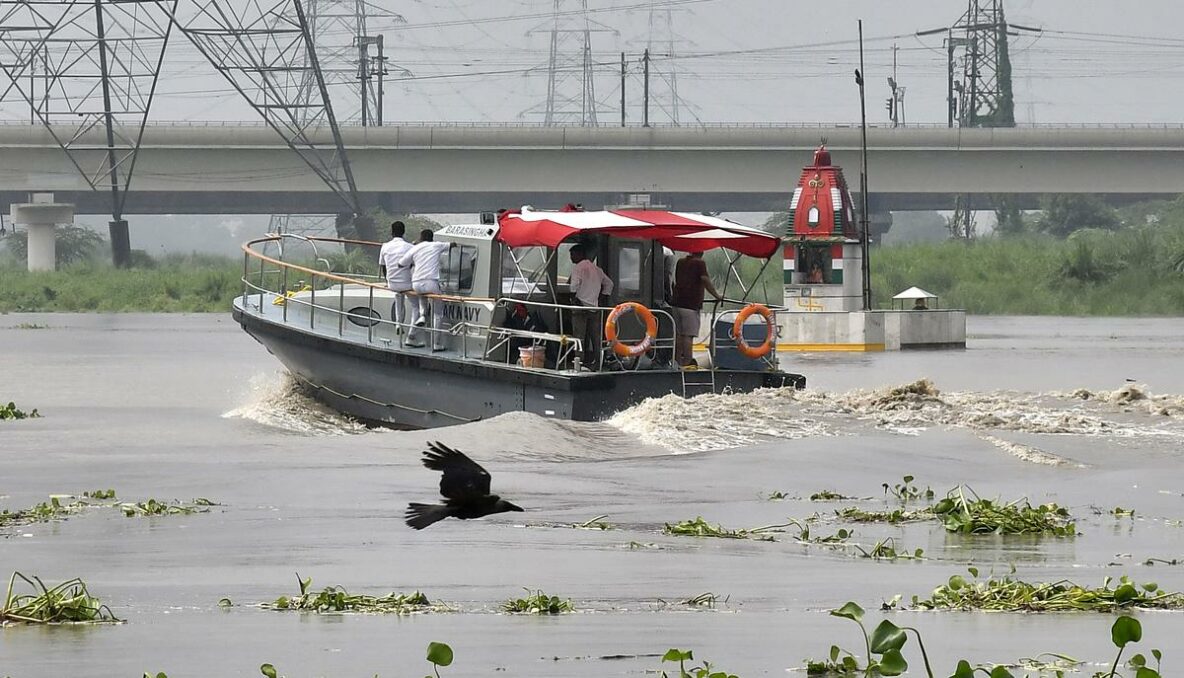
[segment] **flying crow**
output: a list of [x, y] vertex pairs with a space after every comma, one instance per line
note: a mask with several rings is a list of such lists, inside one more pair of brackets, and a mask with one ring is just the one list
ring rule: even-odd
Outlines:
[[490, 473], [459, 451], [435, 441], [424, 454], [423, 463], [429, 469], [441, 471], [440, 492], [446, 500], [444, 504], [430, 504], [410, 503], [406, 515], [406, 525], [419, 530], [445, 518], [452, 517], [465, 520], [502, 512], [525, 510], [490, 493]]

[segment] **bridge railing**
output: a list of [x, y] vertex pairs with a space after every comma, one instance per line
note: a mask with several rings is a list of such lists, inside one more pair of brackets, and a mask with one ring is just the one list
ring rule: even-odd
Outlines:
[[[857, 128], [861, 124], [857, 121], [818, 121], [724, 122], [720, 121], [689, 124], [651, 123], [649, 128], [668, 129], [820, 129]], [[562, 129], [562, 127], [549, 127], [540, 122], [440, 121], [391, 121], [384, 126], [390, 128], [522, 129]], [[1012, 129], [1184, 129], [1184, 123], [1176, 122], [1050, 122], [1046, 123], [1017, 123]], [[153, 120], [146, 123], [147, 127], [234, 128], [266, 128], [267, 124], [259, 120], [237, 121], [211, 120]], [[888, 123], [869, 123], [867, 127], [875, 129], [936, 129], [949, 127], [946, 122], [917, 122], [895, 127]], [[27, 120], [0, 119], [0, 127], [43, 127], [40, 122], [31, 125]], [[359, 122], [344, 122], [339, 125], [344, 128], [362, 127]], [[611, 125], [603, 125], [599, 129], [621, 129]], [[636, 124], [627, 129], [640, 128]], [[383, 129], [371, 127], [373, 131]]]

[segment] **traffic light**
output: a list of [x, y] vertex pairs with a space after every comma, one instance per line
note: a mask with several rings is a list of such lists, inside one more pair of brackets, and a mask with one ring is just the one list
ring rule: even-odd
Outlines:
[[890, 97], [886, 99], [886, 110], [888, 111], [890, 119], [894, 119], [894, 97]]

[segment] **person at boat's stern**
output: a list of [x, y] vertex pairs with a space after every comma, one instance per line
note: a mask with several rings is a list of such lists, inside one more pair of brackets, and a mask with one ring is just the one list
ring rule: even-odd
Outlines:
[[679, 367], [686, 367], [697, 364], [693, 352], [694, 340], [700, 331], [700, 319], [705, 293], [709, 291], [716, 300], [722, 300], [722, 296], [715, 289], [710, 279], [709, 273], [701, 252], [689, 253], [676, 263], [671, 298], [672, 313], [676, 324], [675, 361]]
[[386, 278], [389, 289], [395, 293], [395, 300], [393, 304], [392, 316], [396, 325], [396, 334], [402, 334], [406, 329], [406, 293], [412, 291], [411, 268], [400, 265], [400, 259], [414, 246], [404, 238], [406, 227], [403, 221], [394, 221], [391, 225], [391, 239], [382, 245], [379, 256], [380, 273]]
[[440, 260], [442, 255], [452, 244], [445, 242], [434, 242], [434, 232], [430, 229], [421, 230], [420, 240], [404, 254], [399, 263], [404, 266], [410, 266], [412, 289], [419, 296], [418, 303], [412, 305], [412, 327], [408, 334], [406, 346], [421, 347], [425, 345], [418, 337], [418, 329], [426, 325], [424, 315], [430, 312], [432, 326], [431, 341], [433, 351], [440, 351], [445, 349], [442, 330], [443, 320], [443, 301], [437, 297], [442, 291], [440, 283]]
[[573, 267], [569, 277], [569, 287], [579, 306], [592, 307], [588, 310], [572, 310], [572, 323], [573, 335], [581, 339], [583, 351], [582, 362], [590, 367], [596, 365], [601, 342], [601, 332], [596, 307], [600, 306], [600, 295], [612, 295], [614, 283], [597, 264], [588, 258], [584, 246], [578, 243], [570, 247], [569, 254]]

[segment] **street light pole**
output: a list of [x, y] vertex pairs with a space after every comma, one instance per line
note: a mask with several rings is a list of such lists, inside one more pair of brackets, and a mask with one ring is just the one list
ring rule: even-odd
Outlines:
[[864, 61], [862, 19], [858, 20], [859, 38], [860, 67], [855, 74], [860, 96], [861, 118], [862, 158], [860, 179], [862, 208], [861, 213], [861, 246], [862, 262], [861, 267], [863, 306], [864, 311], [871, 310], [870, 266], [869, 257], [870, 250], [869, 243], [870, 237], [868, 205], [867, 142], [867, 130], [864, 79]]

